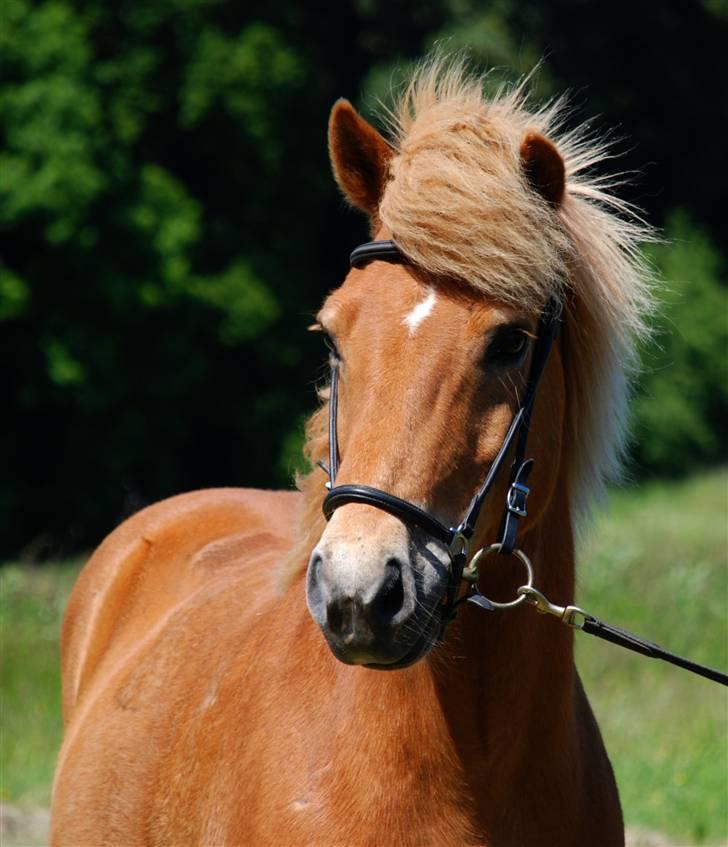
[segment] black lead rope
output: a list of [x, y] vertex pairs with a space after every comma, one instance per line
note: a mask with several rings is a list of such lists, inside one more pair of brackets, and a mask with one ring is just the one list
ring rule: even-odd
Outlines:
[[[442, 613], [441, 639], [448, 624], [453, 618], [460, 603], [468, 601], [486, 610], [512, 607], [524, 600], [541, 612], [557, 616], [567, 625], [648, 657], [660, 659], [728, 687], [728, 675], [671, 653], [658, 645], [605, 622], [573, 606], [561, 607], [552, 603], [531, 585], [532, 570], [525, 554], [515, 546], [520, 520], [526, 516], [526, 502], [529, 492], [526, 483], [534, 461], [525, 458], [529, 429], [538, 385], [561, 324], [561, 301], [554, 295], [546, 305], [541, 315], [523, 402], [518, 410], [481, 486], [474, 496], [463, 519], [457, 527], [449, 527], [415, 504], [374, 487], [355, 484], [335, 485], [339, 462], [337, 427], [338, 399], [338, 362], [332, 356], [329, 408], [329, 466], [319, 463], [329, 476], [328, 492], [323, 502], [323, 512], [328, 521], [336, 509], [348, 503], [366, 504], [381, 509], [408, 523], [416, 525], [447, 546], [451, 559], [451, 569], [446, 600]], [[506, 555], [512, 553], [527, 563], [529, 583], [518, 590], [519, 599], [508, 603], [497, 603], [486, 598], [477, 589], [477, 558], [491, 551]], [[477, 552], [464, 573], [469, 545], [482, 507], [514, 443], [515, 447], [499, 542]], [[351, 267], [359, 268], [374, 260], [407, 265], [408, 259], [393, 241], [375, 241], [359, 246], [350, 254]], [[464, 577], [471, 581], [472, 593], [457, 599], [457, 592]]]
[[587, 615], [581, 627], [582, 631], [648, 657], [662, 660], [728, 687], [728, 675], [710, 667], [704, 666], [670, 652], [660, 646], [604, 621], [591, 615]]

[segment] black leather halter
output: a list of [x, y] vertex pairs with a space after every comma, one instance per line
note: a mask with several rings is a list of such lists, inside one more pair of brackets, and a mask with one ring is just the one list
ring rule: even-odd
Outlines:
[[[339, 457], [337, 432], [338, 380], [338, 361], [332, 357], [329, 409], [329, 490], [322, 504], [327, 521], [336, 509], [346, 504], [356, 503], [374, 506], [424, 530], [447, 546], [452, 564], [443, 621], [448, 621], [456, 604], [457, 593], [468, 557], [468, 549], [483, 505], [514, 443], [515, 449], [501, 531], [500, 553], [510, 553], [515, 546], [519, 520], [526, 516], [526, 501], [529, 491], [526, 482], [534, 461], [525, 457], [529, 429], [537, 388], [554, 341], [558, 334], [561, 320], [561, 301], [554, 295], [547, 303], [541, 315], [527, 384], [522, 404], [516, 413], [500, 448], [489, 469], [483, 482], [473, 498], [462, 521], [456, 527], [449, 527], [421, 508], [392, 494], [370, 486], [359, 484], [336, 485]], [[374, 241], [359, 246], [350, 254], [351, 267], [359, 268], [374, 260], [405, 264], [409, 260], [393, 241]]]

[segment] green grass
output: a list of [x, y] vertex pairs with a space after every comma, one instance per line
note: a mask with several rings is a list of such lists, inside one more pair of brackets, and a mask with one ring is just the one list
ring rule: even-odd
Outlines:
[[[608, 511], [597, 520], [581, 550], [579, 603], [589, 611], [700, 662], [728, 670], [728, 579], [727, 556], [728, 472], [724, 471], [673, 484], [653, 484], [612, 494]], [[728, 690], [681, 670], [577, 633], [577, 659], [617, 774], [627, 823], [657, 829], [684, 843], [709, 843], [728, 838]], [[48, 803], [54, 763], [61, 736], [57, 637], [63, 609], [78, 567], [77, 563], [38, 567], [7, 566], [0, 570], [0, 704], [0, 799], [27, 804]]]
[[[673, 652], [723, 670], [728, 669], [728, 472], [722, 471], [677, 484], [651, 484], [635, 490], [612, 493], [609, 510], [599, 518], [580, 554], [578, 603], [593, 614], [654, 641]], [[728, 689], [656, 660], [651, 660], [577, 632], [577, 661], [617, 775], [626, 821], [669, 834], [683, 843], [707, 843], [728, 837]]]
[[78, 562], [39, 567], [8, 565], [0, 569], [0, 800], [28, 804], [48, 804], [55, 760], [62, 734], [60, 695], [60, 663], [58, 639], [64, 607], [79, 568]]

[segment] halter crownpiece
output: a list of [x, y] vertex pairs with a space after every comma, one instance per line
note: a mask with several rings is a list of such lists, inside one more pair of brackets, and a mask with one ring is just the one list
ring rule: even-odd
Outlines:
[[382, 240], [380, 241], [368, 242], [354, 249], [350, 255], [350, 266], [354, 268], [360, 268], [366, 265], [369, 261], [376, 260], [392, 263], [403, 264], [410, 262], [393, 240]]
[[[382, 490], [363, 484], [335, 485], [339, 459], [337, 428], [338, 394], [338, 362], [332, 357], [329, 411], [329, 490], [323, 502], [323, 511], [327, 521], [336, 509], [346, 504], [357, 503], [376, 507], [422, 529], [447, 546], [452, 564], [443, 619], [446, 623], [451, 617], [457, 603], [456, 598], [468, 557], [469, 543], [485, 500], [505, 462], [512, 445], [516, 445], [498, 550], [505, 555], [514, 551], [519, 521], [526, 516], [526, 501], [529, 491], [526, 482], [534, 461], [525, 459], [529, 427], [538, 384], [560, 326], [561, 302], [553, 295], [541, 314], [528, 380], [522, 404], [516, 413], [500, 448], [489, 469], [483, 482], [473, 498], [462, 521], [456, 527], [448, 527], [428, 512], [412, 503]], [[363, 243], [350, 254], [350, 265], [359, 269], [374, 260], [408, 265], [409, 260], [393, 240]]]

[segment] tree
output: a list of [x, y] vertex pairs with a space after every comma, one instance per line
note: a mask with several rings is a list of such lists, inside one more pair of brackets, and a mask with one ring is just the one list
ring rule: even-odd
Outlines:
[[0, 216], [4, 237], [0, 311], [9, 377], [8, 468], [1, 485], [2, 552], [9, 556], [42, 534], [53, 550], [92, 544], [127, 512], [160, 497], [200, 485], [288, 485], [292, 471], [279, 458], [314, 401], [311, 379], [321, 354], [303, 330], [326, 291], [343, 276], [349, 247], [363, 237], [364, 222], [346, 212], [328, 173], [325, 138], [328, 109], [340, 94], [354, 95], [374, 52], [394, 44], [418, 53], [423, 33], [439, 23], [437, 4], [406, 29], [399, 13], [387, 13], [387, 27], [379, 28], [375, 6], [335, 4], [320, 18], [296, 4], [231, 4], [198, 0], [121, 3], [7, 0], [0, 30], [0, 127]]

